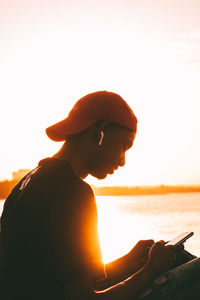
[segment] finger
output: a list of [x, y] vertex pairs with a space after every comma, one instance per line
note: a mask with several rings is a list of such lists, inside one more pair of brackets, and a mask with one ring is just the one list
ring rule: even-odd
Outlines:
[[164, 245], [165, 245], [165, 241], [163, 240], [159, 240], [159, 242], [163, 244]]
[[146, 240], [146, 245], [148, 245], [150, 247], [155, 243], [153, 239], [148, 239], [150, 240]]
[[151, 247], [154, 243], [154, 240], [150, 239], [148, 240], [143, 240], [139, 241], [142, 243], [140, 245], [145, 248], [147, 247]]
[[176, 250], [176, 246], [172, 245], [165, 245], [165, 248], [168, 249], [169, 249], [169, 251], [175, 252]]
[[164, 246], [165, 244], [163, 240], [158, 240], [160, 241], [156, 242], [157, 243], [160, 245]]
[[176, 257], [176, 253], [175, 248], [174, 246], [169, 246], [171, 247], [166, 246], [165, 248], [166, 252], [166, 255], [168, 255], [172, 257]]
[[150, 251], [151, 247], [145, 247], [144, 251], [143, 252], [144, 255], [147, 256], [148, 256], [148, 255]]
[[142, 248], [151, 247], [154, 243], [154, 241], [152, 240], [140, 240], [136, 245]]
[[159, 240], [158, 242], [154, 243], [152, 247], [153, 248], [159, 248], [163, 247], [163, 245]]
[[182, 244], [184, 243], [180, 244], [176, 246], [175, 247], [176, 252], [180, 252], [180, 251], [184, 250], [184, 244]]

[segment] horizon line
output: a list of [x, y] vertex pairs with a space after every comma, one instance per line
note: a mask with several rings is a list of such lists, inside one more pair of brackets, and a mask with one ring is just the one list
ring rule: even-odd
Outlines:
[[[183, 187], [200, 187], [200, 183], [188, 183], [172, 184], [162, 183], [158, 183], [156, 184], [145, 184], [127, 185], [104, 185], [100, 186], [93, 184], [88, 184], [91, 186], [98, 188], [108, 187], [111, 188], [121, 187], [125, 188], [126, 186], [127, 188], [134, 187], [144, 187], [142, 188], [149, 187]], [[18, 182], [23, 178], [13, 179], [6, 178], [1, 180], [0, 179], [0, 183], [6, 182], [10, 182], [14, 181]]]

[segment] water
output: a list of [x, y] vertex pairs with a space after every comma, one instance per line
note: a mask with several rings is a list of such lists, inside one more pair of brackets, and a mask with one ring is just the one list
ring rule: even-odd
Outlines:
[[186, 231], [194, 231], [194, 236], [189, 239], [185, 244], [185, 249], [198, 256], [200, 256], [200, 193], [187, 193], [183, 194], [172, 194], [144, 196], [117, 196], [119, 197], [101, 196], [97, 197], [97, 202], [99, 214], [99, 232], [104, 260], [106, 262], [116, 258], [128, 252], [139, 239], [146, 239], [163, 240], [168, 241], [180, 233]]
[[[172, 194], [144, 196], [117, 196], [113, 197], [109, 196], [97, 196], [97, 202], [99, 218], [99, 233], [101, 244], [104, 262], [110, 261], [128, 252], [139, 239], [153, 239], [156, 241], [162, 239], [166, 241], [171, 239], [183, 231], [194, 231], [194, 236], [189, 239], [185, 244], [185, 248], [189, 251], [198, 256], [200, 256], [200, 193], [188, 193], [184, 194]], [[4, 201], [0, 201], [0, 215], [3, 208]]]

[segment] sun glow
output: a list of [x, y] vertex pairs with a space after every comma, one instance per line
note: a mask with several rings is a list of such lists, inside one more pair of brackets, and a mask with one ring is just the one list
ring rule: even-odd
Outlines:
[[148, 220], [142, 216], [136, 215], [134, 217], [130, 214], [123, 214], [120, 210], [116, 205], [116, 197], [109, 197], [97, 196], [97, 203], [99, 223], [98, 227], [102, 253], [104, 263], [107, 263], [116, 259], [124, 255], [131, 250], [134, 245], [141, 239], [149, 239], [150, 237], [147, 230], [148, 226]]
[[[127, 166], [104, 181], [102, 185], [195, 184], [199, 184], [199, 153], [200, 149], [199, 138], [199, 96], [199, 28], [190, 28], [178, 34], [176, 26], [177, 16], [172, 22], [171, 9], [160, 12], [157, 6], [148, 3], [145, 9], [139, 1], [119, 1], [114, 10], [111, 2], [101, 1], [95, 6], [79, 0], [78, 11], [75, 2], [65, 1], [61, 4], [53, 3], [47, 6], [35, 1], [26, 5], [25, 1], [22, 6], [10, 5], [8, 0], [0, 11], [3, 24], [0, 29], [1, 47], [0, 76], [1, 82], [0, 97], [3, 102], [0, 121], [2, 144], [0, 151], [1, 166], [0, 179], [9, 178], [12, 171], [23, 168], [34, 168], [39, 160], [56, 152], [59, 145], [53, 143], [44, 135], [46, 127], [66, 117], [74, 102], [87, 93], [97, 90], [110, 90], [120, 94], [132, 108], [138, 119], [138, 133], [134, 145], [135, 149], [134, 154], [130, 153]], [[152, 20], [152, 11], [157, 14], [160, 26]], [[198, 11], [197, 4], [189, 4], [195, 16]], [[166, 23], [168, 30], [162, 30], [166, 15], [168, 19]], [[186, 25], [183, 14], [182, 25]]]

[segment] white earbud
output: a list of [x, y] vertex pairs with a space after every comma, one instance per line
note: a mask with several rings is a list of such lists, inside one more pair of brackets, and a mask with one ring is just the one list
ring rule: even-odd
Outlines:
[[103, 138], [104, 136], [104, 132], [102, 131], [100, 132], [101, 136], [99, 141], [99, 145], [102, 145]]

